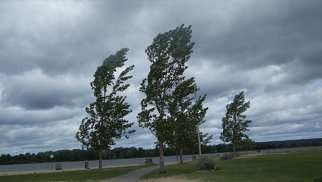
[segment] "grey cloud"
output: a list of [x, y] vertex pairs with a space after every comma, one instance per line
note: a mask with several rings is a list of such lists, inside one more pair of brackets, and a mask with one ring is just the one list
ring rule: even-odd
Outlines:
[[[231, 16], [233, 16], [230, 23], [225, 23], [230, 25], [229, 28], [211, 25], [211, 28], [203, 29], [195, 33], [194, 38], [201, 44], [195, 47], [199, 55], [215, 62], [219, 62], [224, 65], [231, 64], [238, 69], [248, 69], [271, 65], [283, 65], [298, 59], [302, 64], [306, 72], [311, 72], [311, 68], [317, 65], [322, 65], [318, 59], [321, 49], [321, 36], [322, 24], [319, 18], [321, 15], [322, 9], [321, 2], [315, 1], [306, 2], [298, 1], [291, 3], [287, 1], [260, 2], [256, 1], [249, 6], [243, 6], [240, 11], [233, 11]], [[216, 19], [208, 21], [215, 23]], [[315, 78], [320, 77], [319, 73]]]
[[21, 108], [17, 107], [0, 107], [1, 108], [0, 113], [1, 117], [0, 120], [0, 124], [3, 126], [8, 125], [10, 128], [10, 126], [19, 125], [23, 126], [28, 125], [38, 125], [58, 122], [62, 120], [68, 119], [77, 116], [83, 116], [84, 114], [84, 109], [82, 108], [75, 108], [71, 109], [71, 108], [56, 107], [51, 109], [43, 110], [25, 110]]
[[156, 140], [155, 136], [152, 135], [150, 131], [146, 130], [137, 130], [140, 131], [133, 134], [132, 134], [130, 139], [124, 139], [116, 140], [116, 145], [112, 147], [134, 147], [151, 148], [155, 148], [155, 144]]
[[246, 98], [251, 101], [251, 108], [247, 114], [248, 118], [253, 120], [249, 134], [256, 141], [305, 138], [320, 136], [322, 105], [318, 102], [321, 97], [322, 64], [320, 60], [322, 49], [321, 20], [322, 5], [320, 1], [237, 1], [189, 1], [180, 1], [97, 1], [67, 1], [52, 2], [30, 1], [26, 2], [10, 1], [0, 2], [0, 124], [0, 153], [11, 151], [15, 153], [81, 147], [74, 137], [84, 113], [84, 108], [94, 100], [89, 84], [96, 67], [109, 55], [123, 47], [130, 48], [127, 65], [135, 64], [131, 86], [125, 93], [133, 111], [127, 118], [134, 123], [133, 129], [138, 130], [127, 140], [117, 140], [117, 146], [154, 147], [155, 139], [148, 129], [139, 128], [136, 117], [140, 109], [139, 103], [143, 95], [139, 91], [139, 84], [149, 71], [149, 65], [144, 51], [158, 33], [164, 32], [181, 24], [192, 25], [193, 33], [192, 38], [196, 43], [189, 65], [187, 76], [194, 76], [200, 89], [199, 94], [207, 93], [207, 104], [209, 108], [205, 122], [200, 130], [214, 135], [213, 143], [220, 143], [221, 119], [225, 113], [225, 107], [232, 99], [234, 95], [242, 90], [246, 90]]
[[296, 89], [293, 87], [287, 90], [283, 90], [284, 94], [277, 92], [269, 94], [258, 95], [254, 97], [251, 101], [250, 117], [254, 118], [254, 126], [262, 126], [269, 125], [290, 123], [299, 122], [308, 122], [313, 121], [320, 120], [322, 111], [321, 109], [322, 107], [321, 103], [316, 101], [322, 96], [322, 91], [318, 84], [310, 88], [306, 88], [305, 91], [298, 88]]
[[[88, 3], [80, 3], [72, 1], [67, 3], [61, 2], [25, 2], [23, 6], [18, 3], [10, 2], [4, 4], [6, 10], [10, 8], [11, 13], [7, 12], [1, 18], [7, 23], [0, 29], [2, 30], [0, 48], [1, 46], [1, 53], [0, 71], [7, 73], [17, 73], [31, 69], [40, 68], [48, 74], [59, 74], [67, 72], [71, 72], [78, 74], [92, 72], [101, 61], [118, 49], [129, 45], [129, 41], [133, 41], [134, 35], [129, 34], [130, 28], [124, 28], [133, 16], [129, 15], [124, 21], [114, 21], [120, 16], [115, 14], [119, 9], [110, 10], [112, 9], [104, 9], [105, 6], [99, 6], [103, 3], [96, 2], [95, 5]], [[129, 7], [122, 13], [129, 13]], [[113, 8], [109, 2], [106, 7]], [[117, 3], [113, 3], [122, 7], [122, 4]]]
[[[321, 83], [320, 81], [313, 84], [298, 86], [283, 87], [283, 89], [277, 89], [267, 92], [261, 88], [246, 91], [246, 100], [250, 100], [251, 104], [250, 109], [246, 112], [247, 118], [253, 121], [250, 126], [250, 136], [253, 140], [258, 141], [293, 139], [317, 137], [321, 132], [321, 128], [322, 123], [321, 119], [322, 107], [320, 102], [317, 101], [321, 98], [322, 91], [320, 87]], [[221, 119], [226, 112], [225, 106], [232, 101], [234, 94], [238, 93], [241, 90], [229, 91], [225, 96], [210, 97], [206, 104], [209, 108], [207, 116], [207, 122], [201, 126], [201, 130], [210, 133], [217, 137], [212, 141], [215, 143], [220, 142], [219, 137], [221, 131], [222, 133], [221, 123]]]
[[296, 139], [317, 138], [322, 134], [321, 130], [312, 130], [312, 125], [295, 124], [293, 125], [280, 125], [267, 127], [257, 128], [252, 128], [251, 135], [257, 139], [257, 141], [270, 141], [283, 140]]
[[88, 95], [90, 92], [89, 79], [85, 78], [75, 78], [68, 75], [64, 75], [53, 77], [43, 74], [41, 70], [33, 70], [22, 74], [10, 77], [4, 84], [4, 89], [2, 92], [2, 100], [5, 105], [14, 106], [18, 106], [22, 107], [26, 109], [49, 109], [58, 106], [72, 107], [76, 105], [79, 106], [83, 106], [85, 101], [87, 104], [89, 98], [92, 98]]
[[67, 119], [44, 125], [32, 125], [28, 126], [14, 125], [3, 125], [0, 129], [2, 136], [0, 139], [0, 153], [5, 153], [6, 151], [10, 151], [10, 153], [16, 153], [14, 154], [29, 152], [35, 152], [53, 150], [68, 149], [75, 148], [79, 148], [80, 144], [76, 140], [74, 136], [78, 128], [75, 124], [77, 123], [72, 119]]

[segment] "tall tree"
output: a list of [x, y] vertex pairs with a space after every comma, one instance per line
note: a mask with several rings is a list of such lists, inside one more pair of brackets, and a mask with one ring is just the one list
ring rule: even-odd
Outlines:
[[202, 96], [195, 100], [194, 96], [198, 89], [195, 83], [194, 78], [190, 78], [181, 82], [181, 83], [177, 85], [173, 93], [173, 99], [170, 103], [169, 111], [172, 123], [171, 133], [168, 135], [167, 142], [170, 146], [174, 146], [175, 148], [179, 150], [180, 158], [180, 164], [184, 163], [183, 162], [182, 154], [184, 148], [191, 146], [190, 144], [195, 142], [198, 137], [197, 126], [203, 123], [206, 112], [208, 108], [203, 108], [203, 103], [206, 99], [206, 95]]
[[[83, 119], [76, 135], [77, 140], [81, 142], [85, 147], [99, 151], [99, 169], [102, 169], [102, 154], [103, 150], [108, 150], [111, 146], [115, 144], [115, 139], [121, 138], [124, 133], [127, 138], [127, 129], [131, 127], [133, 123], [131, 123], [127, 120], [123, 118], [131, 112], [130, 106], [126, 101], [126, 96], [122, 96], [120, 93], [127, 89], [130, 85], [126, 81], [133, 77], [127, 74], [133, 69], [134, 65], [127, 67], [119, 74], [116, 79], [115, 74], [118, 68], [122, 68], [127, 60], [125, 56], [128, 50], [127, 48], [123, 48], [104, 60], [102, 65], [98, 67], [94, 75], [94, 79], [90, 84], [96, 98], [96, 101], [90, 104], [85, 110], [88, 116]], [[133, 130], [129, 130], [128, 133], [134, 132]]]
[[149, 72], [147, 77], [142, 81], [140, 89], [145, 95], [141, 102], [141, 111], [137, 116], [140, 126], [147, 128], [157, 137], [157, 143], [160, 155], [160, 172], [165, 172], [164, 163], [164, 146], [167, 138], [166, 138], [171, 128], [171, 120], [169, 112], [169, 104], [173, 98], [172, 92], [177, 84], [184, 80], [183, 72], [187, 67], [185, 64], [190, 57], [194, 43], [190, 41], [191, 37], [191, 26], [186, 27], [183, 25], [162, 34], [157, 35], [152, 44], [146, 48], [146, 52], [148, 57], [148, 61], [151, 63]]
[[242, 115], [250, 106], [250, 101], [246, 102], [245, 101], [245, 95], [244, 91], [243, 91], [236, 95], [235, 96], [233, 102], [227, 105], [226, 107], [227, 111], [225, 117], [222, 118], [222, 123], [223, 131], [221, 134], [220, 138], [225, 142], [231, 142], [233, 146], [233, 151], [235, 154], [236, 150], [236, 145], [241, 143], [250, 141], [248, 135], [244, 132], [249, 131], [247, 128], [252, 121], [250, 120], [246, 120], [246, 115]]

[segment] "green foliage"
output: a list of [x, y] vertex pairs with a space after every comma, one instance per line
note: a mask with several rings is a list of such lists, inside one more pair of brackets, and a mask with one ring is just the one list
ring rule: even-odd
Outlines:
[[[90, 150], [72, 149], [74, 150], [69, 150], [49, 151], [36, 153], [28, 153], [15, 155], [3, 154], [0, 155], [0, 165], [11, 164], [33, 163], [50, 162], [54, 161], [58, 162], [65, 161], [76, 161], [89, 160], [93, 160], [98, 159], [97, 152]], [[239, 146], [238, 150], [254, 150], [258, 151], [260, 149], [261, 153], [266, 149], [283, 149], [284, 152], [288, 152], [300, 150], [321, 150], [322, 148], [317, 146], [322, 146], [322, 139], [302, 139], [300, 140], [272, 141], [270, 142], [255, 142], [250, 146]], [[155, 149], [147, 149], [131, 147], [127, 148], [118, 147], [107, 151], [103, 153], [103, 158], [106, 159], [133, 158], [137, 158], [158, 156], [158, 151]], [[204, 153], [226, 152], [230, 150], [231, 145], [217, 144], [219, 145], [201, 145], [202, 151]], [[173, 156], [177, 153], [174, 148], [169, 147], [164, 150], [164, 156]], [[182, 150], [184, 155], [191, 155], [191, 150], [186, 149]], [[54, 159], [50, 159], [50, 154], [54, 154]], [[290, 147], [301, 147], [294, 150]], [[309, 147], [314, 146], [316, 147]]]
[[[204, 122], [205, 122], [204, 118], [208, 108], [203, 107], [203, 103], [206, 99], [206, 95], [198, 97], [194, 103], [194, 98], [193, 96], [198, 89], [195, 83], [194, 78], [190, 78], [181, 82], [175, 89], [173, 93], [173, 99], [170, 103], [169, 111], [172, 124], [171, 133], [167, 135], [167, 143], [171, 146], [177, 147], [181, 149], [185, 147], [194, 148], [198, 144], [197, 137], [198, 133], [197, 133], [196, 127]], [[209, 142], [212, 136], [207, 137], [208, 134], [199, 133], [201, 135], [201, 139], [205, 138], [202, 142]]]
[[145, 95], [141, 102], [141, 111], [137, 116], [140, 126], [150, 129], [152, 132], [162, 144], [165, 140], [166, 132], [169, 126], [168, 123], [171, 122], [169, 115], [169, 104], [173, 98], [173, 94], [172, 93], [175, 88], [176, 84], [184, 79], [183, 73], [186, 68], [185, 64], [190, 57], [194, 43], [190, 42], [191, 34], [191, 27], [185, 27], [182, 25], [175, 29], [158, 35], [153, 41], [153, 42], [146, 50], [149, 62], [151, 63], [150, 67], [150, 71], [147, 77], [142, 81], [140, 89]]
[[243, 91], [236, 95], [235, 95], [234, 99], [232, 103], [227, 105], [226, 107], [227, 111], [225, 117], [222, 118], [222, 123], [223, 131], [221, 134], [220, 138], [225, 142], [231, 142], [233, 145], [233, 150], [235, 153], [235, 145], [244, 142], [248, 142], [250, 141], [249, 137], [244, 133], [249, 130], [247, 128], [252, 121], [250, 120], [246, 120], [246, 115], [242, 115], [250, 106], [250, 101], [246, 102], [245, 101], [245, 96], [244, 91]]
[[[121, 138], [123, 134], [125, 134], [126, 130], [131, 127], [133, 123], [131, 123], [123, 118], [132, 111], [129, 109], [130, 105], [125, 101], [127, 97], [119, 94], [128, 88], [130, 84], [124, 83], [129, 79], [133, 77], [127, 74], [133, 69], [133, 65], [126, 68], [122, 71], [116, 79], [115, 73], [118, 68], [122, 68], [127, 60], [125, 56], [128, 49], [124, 47], [115, 54], [110, 56], [104, 60], [102, 65], [98, 67], [94, 75], [94, 79], [90, 84], [96, 98], [95, 102], [91, 103], [89, 107], [86, 107], [86, 112], [89, 116], [83, 119], [76, 135], [77, 140], [81, 142], [86, 148], [97, 150], [109, 149], [111, 145], [115, 145], [115, 138]], [[129, 131], [130, 133], [134, 131]]]
[[[190, 41], [191, 37], [191, 26], [186, 27], [182, 25], [162, 34], [157, 35], [152, 44], [146, 48], [146, 52], [149, 62], [151, 63], [149, 72], [146, 78], [142, 81], [140, 89], [145, 95], [141, 102], [141, 111], [137, 116], [140, 126], [147, 128], [156, 136], [158, 145], [160, 150], [160, 172], [164, 172], [163, 165], [163, 148], [165, 143], [173, 131], [173, 118], [171, 118], [170, 111], [171, 104], [176, 97], [174, 93], [186, 95], [184, 88], [190, 88], [189, 92], [196, 89], [193, 78], [184, 81], [185, 77], [182, 75], [187, 68], [186, 64], [191, 55], [194, 43]], [[187, 103], [180, 103], [184, 105], [190, 102], [188, 99]]]
[[190, 147], [195, 145], [198, 134], [196, 130], [196, 126], [204, 122], [205, 115], [208, 108], [203, 107], [206, 96], [200, 96], [196, 99], [194, 96], [198, 89], [196, 84], [194, 78], [185, 78], [184, 72], [188, 67], [186, 64], [191, 56], [194, 43], [190, 41], [192, 31], [190, 26], [186, 27], [182, 25], [173, 30], [160, 34], [154, 39], [152, 44], [146, 50], [151, 65], [149, 74], [141, 83], [140, 91], [145, 93], [146, 97], [141, 100], [141, 111], [138, 115], [138, 120], [141, 127], [149, 128], [156, 137], [162, 153], [164, 143], [176, 148], [179, 147], [181, 152], [184, 147]]

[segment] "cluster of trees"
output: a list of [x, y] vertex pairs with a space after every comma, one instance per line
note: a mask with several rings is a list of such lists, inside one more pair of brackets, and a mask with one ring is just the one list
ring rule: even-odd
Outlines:
[[[174, 29], [156, 36], [151, 45], [147, 47], [146, 52], [150, 66], [150, 70], [147, 76], [141, 83], [140, 91], [145, 95], [141, 102], [141, 110], [137, 117], [140, 126], [150, 130], [157, 140], [157, 146], [160, 156], [160, 172], [164, 172], [164, 148], [167, 146], [176, 149], [180, 154], [180, 163], [182, 163], [183, 148], [194, 148], [197, 143], [197, 136], [203, 139], [204, 142], [209, 141], [211, 137], [196, 130], [197, 126], [205, 122], [204, 118], [208, 108], [203, 106], [206, 96], [196, 94], [199, 89], [196, 84], [194, 77], [186, 78], [185, 72], [188, 67], [187, 63], [193, 51], [194, 42], [191, 42], [191, 26], [186, 27], [182, 25]], [[123, 48], [103, 61], [102, 65], [98, 67], [94, 75], [94, 80], [90, 83], [96, 100], [92, 103], [85, 110], [88, 116], [82, 120], [79, 130], [76, 135], [77, 140], [81, 142], [84, 147], [99, 152], [99, 169], [102, 169], [102, 159], [104, 150], [109, 150], [115, 143], [115, 139], [120, 138], [125, 135], [133, 132], [130, 128], [133, 124], [124, 118], [131, 112], [130, 106], [126, 101], [126, 97], [121, 93], [130, 86], [127, 81], [133, 77], [128, 73], [133, 69], [134, 65], [123, 68], [127, 60], [126, 58], [127, 48]], [[123, 69], [117, 77], [116, 78], [117, 70]]]
[[289, 148], [303, 147], [316, 146], [322, 146], [322, 138], [317, 138], [315, 139], [309, 139], [293, 140], [279, 141], [261, 142], [255, 142], [253, 145], [253, 149], [257, 149], [255, 150], [262, 149], [270, 149]]
[[[36, 154], [31, 154], [29, 153], [12, 156], [8, 153], [7, 155], [3, 154], [0, 157], [0, 164], [7, 164], [30, 163], [54, 162], [69, 161], [74, 161], [93, 160], [97, 160], [99, 157], [99, 152], [92, 150], [88, 150], [75, 149], [71, 150], [64, 150], [54, 151], [40, 152]], [[157, 150], [153, 149], [147, 149], [131, 147], [129, 148], [125, 148], [119, 147], [114, 149], [102, 152], [102, 159], [118, 159], [127, 158], [148, 157], [157, 156]], [[54, 155], [53, 159], [50, 158], [50, 155]]]
[[[199, 89], [195, 81], [195, 77], [187, 77], [185, 72], [188, 68], [188, 61], [193, 52], [194, 42], [191, 41], [192, 33], [191, 26], [186, 26], [182, 25], [171, 30], [156, 36], [153, 40], [152, 44], [145, 50], [150, 67], [149, 74], [141, 81], [140, 90], [144, 95], [140, 103], [141, 109], [137, 116], [139, 127], [148, 128], [157, 140], [156, 147], [159, 151], [160, 161], [160, 172], [165, 172], [164, 161], [164, 153], [166, 147], [175, 149], [176, 153], [180, 154], [180, 163], [183, 163], [182, 155], [184, 149], [194, 149], [200, 140], [205, 143], [209, 142], [213, 136], [201, 133], [197, 129], [203, 122], [208, 108], [203, 106], [206, 99], [206, 95], [196, 95]], [[110, 149], [115, 144], [115, 140], [133, 132], [130, 128], [133, 124], [124, 118], [131, 112], [130, 106], [126, 101], [126, 97], [121, 93], [131, 85], [127, 81], [133, 77], [129, 73], [133, 70], [134, 65], [123, 68], [127, 60], [126, 58], [127, 48], [123, 48], [103, 61], [102, 65], [98, 67], [94, 75], [94, 79], [90, 84], [94, 93], [96, 100], [92, 103], [85, 110], [88, 116], [82, 120], [79, 130], [76, 135], [77, 140], [79, 141], [88, 149], [94, 150], [99, 152], [99, 169], [102, 169], [102, 162], [103, 152]], [[223, 132], [220, 137], [223, 141], [232, 143], [234, 153], [237, 145], [251, 141], [245, 133], [251, 120], [245, 120], [246, 116], [242, 114], [250, 107], [250, 102], [245, 102], [245, 97], [244, 92], [235, 96], [234, 101], [226, 106], [227, 112], [223, 120]], [[116, 78], [117, 70], [121, 70]]]
[[203, 106], [206, 95], [197, 96], [196, 94], [199, 89], [196, 84], [194, 77], [187, 78], [184, 73], [188, 68], [187, 63], [193, 51], [194, 42], [191, 42], [191, 35], [192, 33], [191, 26], [186, 27], [182, 25], [174, 29], [156, 36], [151, 45], [147, 47], [146, 52], [150, 66], [150, 70], [147, 76], [141, 83], [140, 91], [145, 95], [141, 102], [141, 111], [138, 115], [138, 121], [141, 127], [148, 128], [156, 138], [160, 156], [160, 167], [159, 172], [165, 172], [164, 163], [164, 149], [166, 145], [175, 148], [179, 151], [180, 159], [180, 163], [183, 163], [182, 156], [184, 148], [193, 148], [197, 143], [196, 137], [203, 134], [197, 132], [197, 127], [204, 122], [205, 115], [208, 108]]
[[[141, 111], [138, 113], [137, 118], [140, 126], [150, 130], [157, 140], [156, 147], [159, 152], [160, 160], [160, 172], [165, 172], [164, 163], [164, 156], [167, 148], [173, 149], [175, 153], [180, 155], [180, 163], [183, 163], [182, 156], [187, 149], [194, 151], [200, 139], [203, 144], [208, 143], [212, 137], [206, 133], [202, 133], [197, 129], [201, 124], [205, 122], [205, 116], [208, 108], [203, 106], [207, 95], [196, 95], [199, 89], [195, 81], [195, 77], [187, 77], [188, 61], [193, 51], [194, 44], [191, 40], [192, 32], [191, 26], [186, 26], [182, 25], [171, 30], [156, 36], [153, 40], [152, 44], [147, 47], [146, 52], [150, 68], [148, 75], [141, 81], [140, 90], [144, 95], [141, 101]], [[131, 128], [133, 122], [127, 121], [126, 116], [131, 113], [130, 104], [126, 102], [127, 97], [121, 93], [131, 85], [127, 82], [133, 77], [129, 74], [133, 70], [134, 65], [125, 67], [127, 59], [126, 54], [129, 49], [124, 48], [106, 58], [94, 73], [94, 79], [90, 84], [96, 99], [89, 106], [85, 108], [87, 115], [81, 122], [79, 130], [76, 134], [76, 139], [89, 151], [97, 151], [99, 159], [99, 169], [102, 169], [102, 158], [116, 158], [120, 157], [117, 152], [109, 149], [115, 144], [115, 140], [134, 132]], [[249, 141], [248, 137], [245, 133], [250, 122], [243, 113], [249, 108], [249, 101], [245, 103], [244, 91], [237, 95], [232, 103], [226, 106], [227, 110], [226, 116], [223, 119], [223, 132], [220, 138], [226, 142], [231, 142], [235, 151], [236, 145]], [[56, 160], [78, 160], [82, 158], [91, 159], [97, 155], [90, 152], [88, 153], [81, 151], [65, 151], [57, 152]], [[34, 161], [45, 161], [50, 153], [43, 154], [19, 156], [15, 159], [22, 161], [27, 161], [30, 159]], [[126, 150], [134, 153], [126, 155], [122, 153], [122, 157], [139, 157], [138, 150]], [[3, 155], [3, 160], [7, 157]]]
[[[202, 141], [204, 153], [223, 152], [232, 149], [234, 153], [238, 150], [254, 150], [288, 146], [282, 142], [272, 142], [254, 143], [246, 133], [252, 120], [246, 120], [245, 112], [250, 106], [250, 101], [245, 102], [245, 95], [243, 91], [236, 95], [231, 103], [226, 106], [227, 111], [222, 120], [223, 131], [220, 137], [222, 141], [231, 143], [227, 145], [208, 146], [206, 145], [213, 137], [207, 133], [201, 133], [197, 128], [203, 123], [208, 108], [203, 106], [207, 95], [196, 95], [199, 89], [193, 77], [187, 77], [188, 61], [193, 51], [194, 44], [191, 40], [192, 32], [191, 26], [182, 25], [156, 36], [150, 46], [145, 50], [150, 67], [149, 74], [141, 81], [140, 90], [144, 95], [140, 103], [141, 109], [137, 116], [139, 126], [150, 130], [157, 140], [155, 149], [129, 148], [116, 148], [111, 150], [111, 146], [115, 145], [115, 140], [134, 132], [130, 127], [134, 124], [125, 118], [131, 112], [130, 105], [126, 100], [126, 96], [121, 93], [131, 85], [127, 82], [132, 78], [130, 74], [135, 65], [125, 67], [127, 59], [126, 54], [129, 49], [125, 48], [121, 49], [104, 60], [94, 74], [94, 79], [90, 84], [96, 99], [85, 109], [87, 116], [81, 122], [76, 138], [88, 150], [64, 150], [53, 152], [47, 152], [35, 154], [22, 154], [12, 157], [8, 155], [1, 155], [0, 163], [50, 162], [50, 153], [55, 155], [54, 161], [70, 161], [99, 159], [99, 169], [102, 169], [102, 159], [109, 159], [139, 157], [160, 156], [160, 172], [165, 172], [164, 161], [164, 155], [180, 155], [180, 163], [184, 163], [181, 155], [194, 153], [198, 143], [197, 137]], [[302, 143], [298, 141], [289, 146], [297, 147], [305, 145], [307, 142]]]
[[[236, 150], [241, 151], [252, 151], [272, 149], [292, 148], [303, 147], [322, 146], [322, 138], [316, 138], [312, 139], [308, 139], [292, 140], [277, 141], [257, 142], [251, 142], [245, 143], [242, 145], [238, 145], [236, 146]], [[233, 146], [232, 142], [228, 144], [221, 144], [215, 145], [203, 146], [203, 152], [205, 153], [209, 153], [220, 152], [218, 153], [232, 151], [233, 147]]]
[[[98, 152], [91, 150], [86, 150], [75, 149], [71, 150], [65, 150], [41, 152], [34, 154], [29, 153], [12, 156], [8, 154], [2, 154], [0, 157], [0, 164], [10, 164], [33, 163], [49, 162], [74, 161], [93, 160], [97, 160], [98, 156]], [[322, 146], [322, 138], [318, 138], [316, 139], [288, 140], [284, 141], [255, 142], [244, 145], [238, 145], [237, 148], [239, 151], [252, 150], [278, 149], [283, 148], [305, 147], [314, 146]], [[159, 155], [159, 151], [157, 148], [153, 149], [147, 149], [131, 147], [127, 148], [118, 147], [107, 151], [103, 151], [103, 159], [116, 159], [150, 157], [155, 157]], [[232, 151], [232, 144], [219, 144], [217, 145], [201, 145], [203, 153], [207, 153], [224, 152]], [[167, 147], [164, 150], [164, 156], [172, 156], [176, 155], [176, 149]], [[184, 155], [190, 155], [194, 152], [191, 150], [186, 148], [182, 151]], [[50, 154], [54, 154], [54, 159], [50, 159]]]
[[[99, 152], [92, 150], [88, 150], [74, 149], [72, 150], [64, 150], [54, 151], [40, 152], [36, 154], [32, 154], [28, 153], [12, 156], [9, 154], [2, 154], [0, 157], [0, 165], [11, 164], [35, 163], [52, 162], [73, 161], [96, 160], [99, 158]], [[133, 147], [126, 148], [119, 147], [109, 150], [104, 150], [102, 153], [102, 159], [116, 159], [137, 158], [154, 157], [158, 156], [159, 152], [158, 148], [152, 149], [144, 149], [140, 147], [139, 148]], [[164, 153], [165, 156], [172, 156], [176, 155], [176, 151], [172, 148], [165, 148]], [[183, 150], [183, 154], [187, 155], [191, 154], [191, 150], [186, 149]], [[50, 158], [50, 155], [54, 155], [53, 159]], [[143, 164], [143, 159], [142, 162]]]
[[[88, 150], [75, 149], [71, 150], [66, 150], [52, 151], [40, 152], [36, 154], [32, 153], [18, 154], [20, 155], [11, 156], [10, 154], [4, 155], [3, 153], [0, 157], [0, 164], [11, 164], [32, 163], [52, 162], [57, 161], [55, 162], [61, 161], [78, 161], [86, 159], [88, 159], [92, 160], [97, 159], [97, 156], [95, 152]], [[53, 154], [55, 158], [51, 159], [49, 156]]]

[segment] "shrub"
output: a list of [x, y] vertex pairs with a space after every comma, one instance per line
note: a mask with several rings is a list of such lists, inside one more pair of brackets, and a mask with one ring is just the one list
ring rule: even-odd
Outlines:
[[208, 158], [208, 156], [202, 156], [199, 160], [198, 165], [197, 163], [198, 169], [202, 170], [206, 170], [215, 169], [215, 162], [212, 160], [214, 159]]
[[224, 155], [220, 157], [220, 160], [229, 160], [234, 158], [235, 157], [239, 157], [239, 154], [237, 153], [233, 154], [235, 153], [226, 153], [228, 154], [224, 154]]

